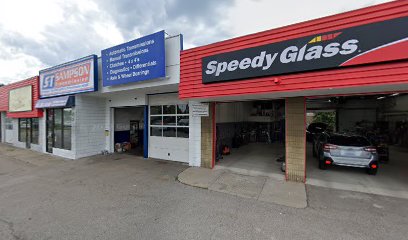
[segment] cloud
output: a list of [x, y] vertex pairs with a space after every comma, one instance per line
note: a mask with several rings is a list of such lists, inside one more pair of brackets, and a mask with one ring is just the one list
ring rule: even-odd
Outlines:
[[94, 0], [39, 0], [35, 1], [13, 0], [0, 8], [0, 83], [9, 83], [30, 77], [37, 74], [39, 70], [92, 54], [100, 55], [100, 50], [164, 29], [169, 35], [184, 34], [184, 48], [189, 48], [212, 43], [230, 38], [277, 27], [301, 21], [383, 2], [386, 0], [366, 0], [356, 1], [352, 0], [334, 1], [318, 0], [314, 1], [300, 0], [273, 1], [267, 0], [208, 0], [204, 1], [184, 0]]

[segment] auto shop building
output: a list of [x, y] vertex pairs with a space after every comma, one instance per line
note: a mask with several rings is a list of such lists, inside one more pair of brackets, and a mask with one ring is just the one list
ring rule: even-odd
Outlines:
[[285, 178], [288, 180], [305, 182], [307, 173], [315, 171], [306, 166], [311, 163], [316, 167], [315, 160], [308, 158], [311, 147], [306, 141], [306, 130], [307, 116], [314, 116], [320, 112], [335, 112], [335, 131], [343, 132], [367, 121], [377, 125], [381, 122], [386, 122], [386, 128], [390, 131], [397, 131], [408, 119], [407, 111], [408, 71], [408, 1], [395, 1], [387, 3], [318, 19], [244, 36], [186, 50], [181, 53], [181, 77], [179, 91], [181, 100], [188, 100], [195, 104], [208, 105], [209, 109], [208, 116], [198, 116], [193, 119], [202, 127], [193, 129], [196, 143], [196, 150], [201, 160], [199, 165], [211, 168], [221, 166], [247, 173], [262, 173], [273, 176], [279, 173], [275, 159], [284, 156], [286, 164]]

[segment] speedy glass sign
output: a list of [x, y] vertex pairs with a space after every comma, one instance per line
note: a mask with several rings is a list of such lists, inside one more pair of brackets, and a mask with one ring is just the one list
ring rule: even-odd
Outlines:
[[165, 78], [165, 55], [164, 30], [120, 45], [119, 45], [103, 50], [102, 51], [102, 68], [103, 86], [110, 86], [159, 78]]
[[203, 83], [209, 83], [290, 73], [301, 72], [313, 70], [333, 68], [378, 62], [388, 61], [408, 58], [408, 33], [407, 29], [408, 23], [408, 17], [399, 18], [321, 34], [245, 49], [206, 57], [202, 59], [202, 76]]
[[66, 63], [47, 69], [40, 71], [40, 98], [59, 96], [87, 92], [97, 91], [97, 79], [98, 81], [97, 72], [97, 59], [96, 54]]

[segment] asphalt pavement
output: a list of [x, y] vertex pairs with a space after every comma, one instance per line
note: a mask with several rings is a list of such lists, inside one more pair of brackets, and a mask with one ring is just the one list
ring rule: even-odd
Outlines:
[[0, 240], [17, 239], [110, 239], [289, 239], [405, 239], [408, 234], [408, 201], [404, 199], [311, 186], [306, 186], [308, 201], [308, 208], [298, 209], [210, 190], [188, 186], [177, 181], [177, 176], [189, 167], [178, 163], [154, 160], [145, 160], [139, 157], [123, 155], [98, 156], [72, 161], [14, 148], [0, 144]]

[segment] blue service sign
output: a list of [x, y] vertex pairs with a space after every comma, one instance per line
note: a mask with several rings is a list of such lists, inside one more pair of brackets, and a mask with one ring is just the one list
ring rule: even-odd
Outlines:
[[101, 51], [102, 59], [102, 70], [103, 86], [110, 86], [135, 82], [165, 77], [165, 46], [164, 39], [165, 39], [164, 30], [123, 44], [121, 44]]

